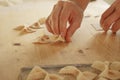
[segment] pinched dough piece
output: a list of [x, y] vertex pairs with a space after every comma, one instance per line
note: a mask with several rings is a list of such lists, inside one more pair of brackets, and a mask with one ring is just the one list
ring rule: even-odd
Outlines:
[[60, 76], [56, 74], [47, 74], [47, 75], [44, 80], [62, 80], [64, 79]]
[[46, 18], [44, 17], [42, 18], [40, 18], [39, 22], [41, 25], [45, 24]]
[[30, 28], [35, 29], [40, 29], [41, 27], [40, 28], [40, 23], [39, 22], [35, 22], [34, 24], [29, 26]]
[[61, 42], [65, 42], [65, 40], [59, 35], [60, 36], [52, 35], [53, 36], [49, 35], [43, 35], [42, 37], [38, 37], [40, 38], [35, 42], [33, 43], [38, 44], [43, 44], [50, 43]]
[[24, 29], [25, 26], [23, 25], [19, 25], [21, 26], [16, 26], [18, 27], [14, 28], [14, 30], [18, 30], [19, 31], [23, 29]]
[[88, 79], [93, 80], [97, 75], [97, 74], [89, 71], [85, 71], [84, 73], [83, 71], [83, 75], [87, 77]]
[[60, 36], [62, 35], [52, 35], [54, 36], [50, 36], [50, 40], [53, 42], [65, 42], [65, 40]]
[[96, 69], [101, 71], [105, 70], [105, 66], [108, 62], [96, 61], [92, 64], [91, 68], [92, 67]]
[[59, 74], [68, 75], [72, 75], [76, 77], [79, 76], [77, 75], [81, 73], [81, 71], [80, 70], [73, 66], [67, 66], [63, 68], [59, 71]]
[[108, 62], [104, 62], [104, 69], [99, 76], [101, 77], [105, 77], [103, 76], [106, 75], [108, 73], [109, 69], [109, 67], [110, 63]]
[[94, 78], [98, 75], [97, 74], [87, 71], [84, 72], [78, 75], [77, 80], [91, 80], [96, 79]]
[[101, 77], [100, 77], [96, 80], [108, 80], [108, 79]]
[[110, 66], [111, 71], [112, 70], [115, 70], [120, 71], [120, 62], [116, 61], [117, 62], [112, 62]]
[[44, 79], [47, 74], [47, 72], [38, 66], [35, 66], [31, 71], [28, 76], [26, 80], [40, 80]]
[[101, 76], [109, 79], [115, 80], [120, 79], [120, 72], [119, 71], [111, 70], [106, 70], [106, 72], [102, 73]]
[[36, 32], [36, 30], [34, 30], [28, 27], [25, 27], [22, 31], [22, 32], [31, 33]]

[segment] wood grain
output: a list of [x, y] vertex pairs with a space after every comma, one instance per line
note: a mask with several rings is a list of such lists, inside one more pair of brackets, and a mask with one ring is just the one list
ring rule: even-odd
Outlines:
[[[105, 61], [105, 60], [112, 61], [120, 61], [120, 32], [119, 32], [115, 35], [110, 32], [112, 31], [110, 31], [106, 34], [102, 31], [96, 31], [90, 24], [94, 23], [98, 23], [100, 18], [100, 16], [105, 10], [108, 6], [106, 3], [101, 0], [99, 0], [96, 2], [90, 3], [85, 13], [85, 15], [92, 15], [88, 18], [84, 18], [80, 29], [74, 34], [72, 38], [72, 42], [68, 44], [54, 44], [36, 45], [32, 44], [32, 41], [37, 37], [43, 35], [43, 32], [48, 32], [43, 29], [41, 29], [37, 30], [37, 32], [29, 34], [22, 34], [21, 35], [19, 31], [12, 30], [17, 26], [23, 24], [29, 25], [32, 24], [40, 18], [43, 17], [47, 17], [51, 11], [55, 1], [44, 1], [36, 3], [29, 3], [17, 6], [8, 7], [4, 8], [0, 8], [0, 76], [1, 80], [17, 80], [18, 74], [19, 74], [22, 67], [38, 65], [38, 64], [43, 65], [65, 64], [83, 64], [81, 63], [87, 64], [91, 63], [94, 61], [98, 60]], [[20, 45], [15, 47], [14, 43], [20, 43]], [[99, 17], [95, 18], [96, 14]]]

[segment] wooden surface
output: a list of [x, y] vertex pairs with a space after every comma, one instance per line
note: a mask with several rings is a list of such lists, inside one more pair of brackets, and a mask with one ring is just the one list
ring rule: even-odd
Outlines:
[[[52, 7], [55, 2], [56, 1], [43, 1], [35, 3], [27, 3], [22, 5], [14, 6], [10, 7], [0, 8], [0, 79], [3, 80], [17, 80], [18, 74], [20, 73], [20, 69], [23, 67], [37, 65], [47, 65], [52, 64], [50, 65], [63, 64], [74, 64], [87, 63], [85, 64], [91, 63], [94, 61], [99, 60], [106, 61], [104, 60], [113, 61], [120, 61], [120, 32], [119, 32], [115, 35], [113, 35], [110, 30], [106, 35], [103, 31], [97, 31], [90, 25], [93, 24], [99, 23], [99, 21], [100, 17], [95, 18], [94, 16], [100, 16], [105, 10], [108, 6], [106, 3], [101, 0], [99, 0], [96, 2], [90, 3], [86, 11], [85, 15], [90, 15], [92, 16], [88, 18], [84, 18], [80, 29], [74, 34], [72, 38], [72, 42], [68, 44], [56, 44], [36, 45], [32, 44], [32, 41], [37, 37], [41, 35], [43, 35], [44, 29], [38, 30], [34, 33], [30, 34], [24, 34], [20, 35], [19, 31], [15, 31], [12, 29], [18, 25], [24, 24], [29, 25], [33, 23], [39, 19], [39, 18], [48, 16], [51, 11]], [[15, 43], [21, 43], [21, 46], [16, 46], [12, 45]]]

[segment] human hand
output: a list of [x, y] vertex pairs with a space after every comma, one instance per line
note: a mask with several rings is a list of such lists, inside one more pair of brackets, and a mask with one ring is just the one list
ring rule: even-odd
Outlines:
[[[71, 40], [71, 38], [74, 33], [80, 26], [83, 16], [83, 11], [75, 2], [71, 1], [58, 1], [58, 2], [54, 7], [49, 17], [47, 18], [46, 23], [46, 24], [48, 31], [56, 35], [60, 35], [68, 42], [72, 41]], [[69, 26], [67, 26], [67, 22], [69, 22]]]
[[112, 32], [117, 32], [120, 28], [120, 0], [116, 0], [110, 7], [110, 8], [107, 9], [103, 14], [101, 18], [101, 22], [100, 20], [101, 25], [104, 30], [104, 31], [108, 31], [112, 25], [111, 31], [112, 29]]

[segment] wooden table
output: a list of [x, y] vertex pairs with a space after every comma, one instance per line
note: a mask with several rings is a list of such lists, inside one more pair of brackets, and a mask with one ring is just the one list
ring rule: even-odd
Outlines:
[[[14, 31], [13, 28], [19, 25], [24, 24], [30, 25], [31, 24], [38, 20], [39, 18], [48, 16], [52, 9], [53, 4], [57, 1], [52, 0], [48, 2], [47, 0], [35, 3], [28, 3], [14, 6], [10, 7], [0, 8], [0, 79], [3, 80], [17, 80], [17, 78], [21, 68], [26, 66], [43, 65], [47, 65], [68, 64], [83, 64], [81, 63], [87, 64], [97, 60], [106, 61], [104, 60], [113, 61], [120, 61], [120, 32], [119, 32], [115, 35], [113, 35], [110, 30], [106, 35], [103, 31], [96, 31], [91, 25], [91, 24], [98, 23], [100, 18], [100, 17], [95, 18], [94, 16], [99, 16], [104, 12], [107, 7], [108, 9], [108, 4], [107, 4], [101, 0], [99, 0], [96, 2], [90, 3], [85, 13], [85, 15], [91, 15], [91, 17], [87, 18], [86, 16], [83, 21], [81, 27], [73, 36], [72, 38], [72, 42], [68, 44], [56, 44], [36, 45], [32, 44], [33, 39], [43, 34], [44, 29], [38, 30], [37, 32], [29, 34], [24, 35], [20, 35], [19, 31]], [[12, 45], [15, 43], [21, 43], [21, 46], [16, 46]]]

